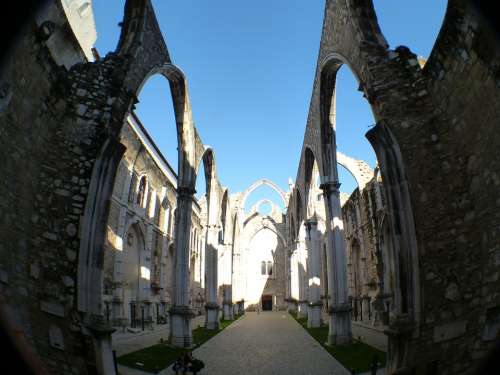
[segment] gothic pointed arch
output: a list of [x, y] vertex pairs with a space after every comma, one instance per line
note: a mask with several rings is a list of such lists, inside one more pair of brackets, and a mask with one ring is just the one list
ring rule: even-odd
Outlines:
[[269, 179], [264, 178], [258, 180], [253, 183], [243, 192], [240, 205], [245, 208], [245, 204], [248, 197], [254, 190], [263, 185], [265, 185], [276, 191], [280, 197], [282, 201], [284, 207], [286, 207], [287, 206], [286, 201], [286, 194], [279, 186]]

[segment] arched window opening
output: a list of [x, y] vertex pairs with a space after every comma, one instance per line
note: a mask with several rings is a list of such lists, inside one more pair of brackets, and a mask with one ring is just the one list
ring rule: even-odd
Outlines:
[[101, 56], [105, 56], [110, 51], [114, 51], [117, 47], [120, 35], [120, 28], [118, 25], [123, 21], [124, 15], [124, 6], [116, 6], [116, 3], [105, 1], [93, 1], [92, 6], [94, 13], [94, 17], [97, 34], [97, 38], [95, 43], [95, 47]]
[[262, 201], [262, 203], [260, 203], [257, 209], [257, 212], [262, 216], [266, 216], [271, 214], [272, 212], [272, 206], [271, 202], [267, 201]]
[[195, 187], [196, 193], [196, 197], [199, 201], [200, 200], [204, 198], [206, 199], [207, 188], [206, 185], [206, 178], [203, 166], [200, 165], [197, 176], [196, 177], [196, 183]]
[[[396, 0], [373, 0], [373, 2], [379, 26], [390, 48], [394, 49], [398, 46], [402, 45], [407, 46], [415, 53], [425, 59], [428, 59], [444, 19], [447, 5], [447, 1], [443, 0], [438, 1], [434, 0], [424, 0], [417, 2], [404, 2]], [[422, 27], [422, 20], [425, 20], [425, 27]]]
[[267, 275], [266, 264], [265, 260], [264, 262], [263, 260], [261, 263], [261, 275]]
[[141, 90], [138, 98], [139, 102], [135, 106], [134, 112], [138, 120], [138, 125], [141, 129], [146, 142], [146, 146], [150, 148], [149, 152], [155, 154], [161, 161], [164, 166], [164, 173], [177, 175], [178, 167], [178, 149], [177, 128], [176, 119], [169, 81], [161, 75], [157, 74], [149, 78]]
[[[335, 114], [337, 149], [348, 156], [357, 160], [361, 160], [365, 162], [373, 169], [377, 163], [375, 153], [365, 136], [366, 132], [374, 125], [375, 121], [369, 104], [359, 90], [359, 83], [355, 77], [347, 66], [342, 66], [339, 70], [336, 77]], [[350, 172], [343, 168], [338, 168], [341, 191], [351, 194], [355, 190], [358, 185], [356, 181]], [[349, 108], [349, 110], [342, 110], [345, 108]]]

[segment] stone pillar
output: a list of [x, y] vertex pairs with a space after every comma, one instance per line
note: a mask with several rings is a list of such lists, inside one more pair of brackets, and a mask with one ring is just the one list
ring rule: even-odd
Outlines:
[[205, 269], [206, 277], [206, 283], [205, 287], [206, 301], [206, 313], [205, 328], [214, 330], [219, 329], [219, 308], [217, 296], [218, 286], [218, 239], [219, 227], [216, 225], [207, 225], [206, 246], [205, 250], [206, 258]]
[[190, 347], [193, 345], [191, 320], [195, 314], [191, 309], [189, 303], [189, 238], [190, 232], [193, 196], [196, 190], [186, 187], [179, 187], [177, 190], [178, 195], [177, 200], [174, 253], [173, 303], [170, 313], [170, 339], [171, 345], [178, 347]]
[[384, 332], [388, 337], [388, 361], [386, 367], [388, 374], [409, 375], [413, 373], [407, 365], [408, 361], [408, 347], [412, 332], [414, 328], [414, 324], [407, 315], [401, 314], [392, 321], [389, 326]]
[[231, 292], [231, 285], [226, 285], [228, 286], [224, 286], [225, 290], [225, 298], [223, 302], [223, 319], [226, 320], [232, 320], [234, 319], [233, 312], [233, 308]]
[[340, 185], [338, 182], [328, 182], [321, 185], [324, 194], [325, 208], [327, 219], [327, 247], [328, 255], [327, 260], [328, 266], [327, 270], [329, 283], [328, 288], [330, 292], [331, 299], [331, 303], [329, 311], [329, 326], [328, 345], [339, 345], [351, 343], [352, 337], [351, 308], [348, 298], [346, 254], [339, 189]]
[[224, 253], [223, 260], [223, 299], [223, 320], [234, 320], [233, 309], [233, 296], [232, 273], [232, 247], [229, 243], [228, 245], [223, 245], [222, 248]]
[[298, 303], [297, 313], [297, 317], [302, 318], [307, 318], [308, 316], [308, 300], [299, 300]]
[[308, 267], [308, 298], [309, 302], [308, 307], [308, 327], [319, 327], [321, 324], [321, 308], [322, 304], [321, 300], [320, 279], [320, 249], [319, 236], [316, 219], [310, 219], [305, 222], [306, 232], [306, 244], [308, 252], [308, 260], [309, 258]]
[[299, 294], [298, 305], [298, 309], [297, 316], [300, 318], [307, 318], [308, 310], [308, 303], [307, 296], [308, 298], [307, 275], [307, 252], [304, 247], [304, 242], [298, 241], [296, 245], [297, 246], [298, 268], [298, 288]]
[[90, 322], [86, 327], [91, 334], [95, 353], [97, 374], [103, 375], [108, 374], [115, 374], [114, 359], [113, 357], [111, 335], [115, 330], [105, 322], [104, 316], [93, 315], [95, 316], [91, 316]]

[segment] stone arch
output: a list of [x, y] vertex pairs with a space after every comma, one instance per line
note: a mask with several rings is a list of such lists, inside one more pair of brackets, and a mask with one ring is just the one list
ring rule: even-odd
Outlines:
[[222, 236], [220, 240], [221, 243], [228, 243], [230, 240], [230, 235], [229, 237], [231, 225], [231, 212], [229, 196], [229, 190], [226, 188], [224, 191], [221, 202], [220, 214], [221, 230]]
[[[217, 225], [219, 218], [219, 213], [222, 207], [219, 204], [219, 192], [217, 191], [218, 185], [216, 166], [215, 154], [212, 148], [206, 145], [204, 151], [199, 160], [197, 161], [196, 176], [198, 176], [200, 166], [203, 164], [203, 167], [205, 175], [207, 207], [208, 216], [207, 221], [207, 225]], [[196, 183], [196, 180], [194, 180], [193, 189]]]
[[394, 257], [390, 257], [394, 274], [394, 312], [399, 315], [408, 314], [414, 321], [416, 333], [418, 333], [418, 324], [420, 320], [420, 311], [419, 262], [414, 220], [410, 194], [404, 163], [399, 146], [393, 134], [383, 120], [367, 133], [367, 138], [373, 146], [380, 164], [381, 173], [383, 177], [382, 181], [386, 194], [388, 213], [386, 218], [389, 222], [389, 227], [392, 231], [390, 238]]
[[123, 316], [129, 319], [132, 326], [136, 324], [132, 320], [133, 314], [137, 312], [138, 302], [144, 297], [141, 293], [142, 289], [141, 280], [143, 276], [142, 271], [144, 257], [144, 253], [146, 249], [145, 234], [144, 229], [140, 222], [133, 220], [129, 225], [125, 233], [123, 261], [123, 273], [122, 280], [125, 298], [122, 303], [125, 314]]
[[387, 214], [384, 214], [381, 219], [378, 230], [378, 241], [382, 258], [380, 274], [381, 292], [382, 290], [383, 297], [388, 298], [392, 294], [395, 287], [395, 283], [394, 276], [396, 272], [394, 268], [394, 257], [395, 257], [391, 234], [392, 232]]
[[250, 243], [253, 238], [258, 233], [263, 230], [268, 229], [275, 233], [282, 242], [282, 245], [285, 245], [286, 243], [285, 237], [272, 221], [267, 221], [261, 225], [256, 227], [248, 236], [248, 243]]
[[263, 178], [256, 181], [251, 185], [243, 192], [240, 205], [244, 208], [248, 197], [253, 191], [262, 185], [265, 185], [276, 191], [281, 198], [284, 207], [286, 207], [287, 206], [286, 201], [286, 193], [277, 185], [272, 181], [268, 179]]
[[298, 188], [295, 192], [295, 233], [297, 234], [297, 238], [300, 235], [303, 222], [305, 220], [303, 207], [302, 202], [302, 197]]
[[305, 204], [306, 210], [305, 214], [305, 218], [308, 219], [312, 217], [315, 213], [315, 201], [312, 195], [315, 188], [315, 176], [319, 173], [319, 169], [316, 156], [310, 147], [306, 147], [304, 153], [304, 178]]
[[337, 151], [336, 155], [337, 159], [337, 163], [344, 167], [347, 171], [348, 170], [355, 179], [361, 191], [366, 185], [374, 176], [374, 171], [365, 161], [361, 160], [357, 160]]
[[[107, 91], [107, 107], [101, 118], [107, 131], [98, 133], [101, 138], [96, 137], [93, 141], [99, 151], [94, 163], [81, 226], [81, 237], [77, 271], [78, 277], [77, 303], [79, 312], [83, 313], [84, 325], [89, 325], [94, 316], [98, 316], [102, 299], [101, 292], [103, 246], [105, 237], [105, 223], [110, 203], [110, 198], [118, 165], [125, 151], [119, 141], [120, 131], [135, 102], [139, 91], [150, 76], [158, 73], [168, 79], [172, 96], [176, 121], [178, 148], [178, 178], [177, 182], [178, 202], [194, 190], [196, 175], [195, 167], [197, 135], [192, 118], [191, 109], [186, 80], [182, 71], [171, 63], [166, 46], [157, 23], [150, 0], [128, 0], [125, 7], [125, 14], [120, 41], [116, 52], [93, 64], [88, 64], [81, 67], [77, 65], [70, 74], [79, 74], [82, 69], [89, 75], [91, 70], [97, 70], [103, 76], [107, 86], [102, 88]], [[177, 249], [188, 249], [189, 245], [180, 234], [187, 229], [178, 225], [182, 222], [189, 230], [190, 222], [190, 212], [185, 211], [181, 216], [178, 210], [175, 218], [176, 244]], [[175, 260], [176, 267], [185, 263]], [[111, 362], [107, 359], [104, 367], [109, 367]], [[175, 257], [185, 252], [177, 250]], [[109, 356], [103, 352], [98, 354]], [[179, 299], [185, 298], [179, 294]]]
[[[433, 44], [429, 44], [429, 52], [431, 53], [435, 46], [440, 34], [444, 24], [444, 20], [448, 11], [450, 7], [450, 2], [447, 0], [441, 0], [439, 6], [440, 11], [443, 9], [442, 6], [445, 5], [445, 12], [441, 13], [442, 17], [439, 24], [437, 29], [431, 30], [433, 35], [433, 39], [429, 41]], [[382, 25], [379, 21], [381, 18], [381, 8], [377, 7], [377, 3], [370, 2], [373, 8], [372, 12], [376, 18], [376, 25], [379, 29], [379, 32], [382, 33], [385, 26], [382, 21]], [[414, 14], [407, 11], [400, 12], [400, 10], [396, 8], [393, 8], [391, 13], [398, 14], [398, 17], [406, 18], [410, 15], [413, 15], [413, 17], [419, 18], [421, 16], [418, 14], [414, 15]], [[387, 41], [387, 46], [393, 48], [401, 44], [407, 45], [412, 44], [408, 41], [393, 43], [393, 41], [389, 42], [391, 40]], [[423, 69], [425, 66], [425, 59], [420, 59], [421, 56], [419, 56], [418, 62]], [[434, 14], [441, 14], [437, 12], [435, 1], [433, 2], [433, 6], [432, 10]], [[407, 29], [410, 25], [408, 23]], [[429, 27], [431, 22], [429, 21]], [[429, 58], [426, 55], [425, 58]]]
[[[109, 99], [111, 103], [109, 113], [108, 136], [103, 142], [93, 168], [82, 225], [78, 269], [78, 287], [77, 298], [79, 311], [98, 315], [101, 303], [101, 290], [103, 246], [105, 237], [105, 224], [116, 173], [120, 161], [125, 150], [118, 139], [123, 124], [134, 103], [141, 88], [151, 75], [159, 73], [169, 80], [175, 113], [179, 148], [178, 186], [192, 189], [195, 178], [194, 164], [195, 148], [195, 133], [185, 76], [180, 69], [172, 64], [155, 16], [150, 0], [127, 0], [125, 7], [125, 12], [121, 36], [116, 52], [103, 60], [90, 65], [88, 69], [102, 68], [105, 75], [110, 76]], [[105, 70], [104, 63], [115, 64], [115, 69]]]

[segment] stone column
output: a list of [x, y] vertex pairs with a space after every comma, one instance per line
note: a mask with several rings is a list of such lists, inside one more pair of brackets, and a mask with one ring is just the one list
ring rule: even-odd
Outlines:
[[216, 225], [207, 225], [206, 246], [205, 250], [206, 258], [205, 266], [206, 282], [205, 289], [206, 299], [206, 314], [205, 327], [208, 329], [219, 329], [219, 308], [217, 296], [218, 284], [218, 239], [219, 227]]
[[325, 208], [327, 219], [327, 247], [328, 255], [327, 260], [328, 266], [327, 270], [331, 303], [329, 310], [329, 326], [328, 345], [339, 345], [351, 343], [352, 337], [351, 308], [348, 299], [347, 274], [345, 242], [343, 230], [342, 214], [340, 203], [340, 193], [339, 189], [340, 185], [338, 182], [328, 182], [321, 185], [324, 194]]
[[183, 187], [178, 187], [175, 233], [174, 256], [173, 301], [173, 305], [170, 311], [170, 339], [171, 345], [179, 347], [190, 347], [193, 345], [191, 320], [194, 314], [189, 305], [189, 239], [191, 223], [192, 207], [194, 189]]
[[320, 279], [320, 251], [319, 234], [317, 226], [317, 219], [310, 219], [305, 222], [306, 232], [306, 244], [308, 252], [308, 257], [309, 261], [308, 268], [308, 295], [309, 299], [308, 310], [308, 327], [319, 327], [321, 324], [321, 308], [322, 304], [321, 300]]
[[224, 253], [223, 260], [223, 273], [224, 277], [223, 286], [224, 290], [223, 293], [223, 319], [228, 320], [234, 320], [233, 309], [233, 302], [232, 304], [233, 296], [232, 273], [232, 247], [229, 243], [229, 245], [223, 245], [221, 246]]
[[405, 375], [409, 375], [413, 373], [411, 368], [407, 366], [408, 360], [408, 347], [412, 332], [414, 328], [414, 324], [408, 316], [403, 314], [393, 320], [384, 332], [388, 337], [388, 361], [386, 365], [387, 372], [390, 374]]
[[296, 249], [298, 268], [297, 276], [298, 280], [298, 307], [297, 316], [300, 318], [307, 318], [308, 309], [307, 290], [306, 282], [307, 278], [307, 253], [305, 249], [305, 244], [301, 241], [296, 241]]

